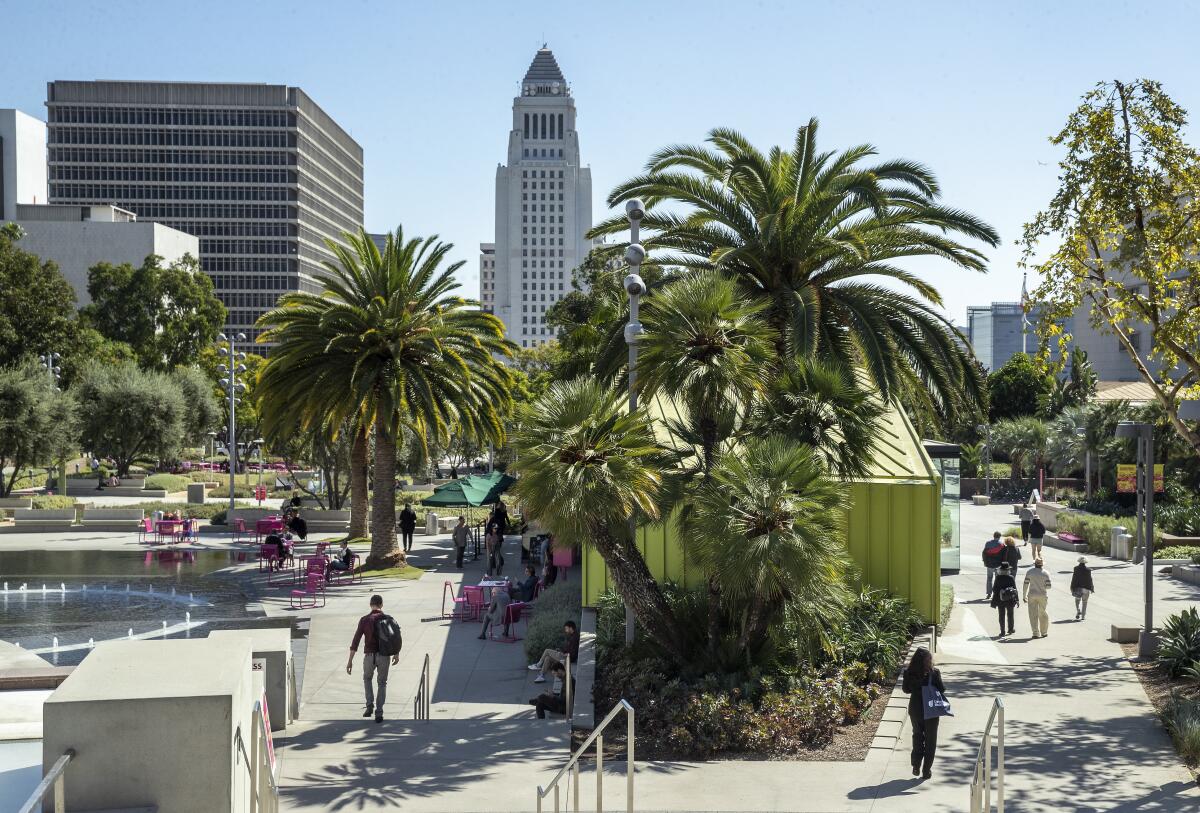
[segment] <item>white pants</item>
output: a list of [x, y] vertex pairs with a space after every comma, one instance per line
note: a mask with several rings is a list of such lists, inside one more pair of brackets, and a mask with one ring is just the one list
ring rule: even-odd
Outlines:
[[1026, 602], [1032, 633], [1032, 635], [1036, 636], [1048, 634], [1049, 619], [1047, 611], [1047, 598], [1044, 596], [1036, 597], [1030, 596]]
[[1075, 604], [1077, 613], [1082, 617], [1086, 617], [1087, 604], [1092, 591], [1085, 588], [1080, 588], [1077, 595], [1075, 595]]

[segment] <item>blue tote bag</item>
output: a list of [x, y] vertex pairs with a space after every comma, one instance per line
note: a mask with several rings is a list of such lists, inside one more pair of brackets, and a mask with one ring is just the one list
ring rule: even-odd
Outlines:
[[949, 703], [941, 692], [932, 685], [932, 670], [930, 675], [922, 689], [924, 719], [931, 719], [946, 716], [953, 716]]

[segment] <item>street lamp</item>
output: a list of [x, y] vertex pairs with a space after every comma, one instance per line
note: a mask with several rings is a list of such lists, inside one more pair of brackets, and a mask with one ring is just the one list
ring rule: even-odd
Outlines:
[[209, 457], [210, 458], [209, 463], [211, 464], [212, 460], [211, 459], [215, 457], [215, 448], [217, 433], [213, 431], [209, 431], [211, 432], [206, 433], [209, 439], [210, 443], [210, 449], [211, 449]]
[[235, 507], [235, 486], [237, 466], [236, 421], [236, 407], [239, 400], [238, 395], [245, 392], [246, 385], [238, 382], [237, 376], [248, 371], [243, 361], [247, 358], [245, 352], [235, 352], [235, 342], [244, 343], [247, 339], [243, 332], [231, 338], [220, 332], [217, 337], [219, 344], [218, 353], [229, 360], [229, 365], [222, 364], [218, 366], [219, 373], [225, 377], [220, 380], [220, 385], [226, 394], [228, 402], [228, 432], [226, 438], [226, 446], [229, 458], [229, 511], [233, 511]]
[[251, 442], [255, 448], [258, 462], [258, 482], [256, 490], [256, 495], [258, 498], [259, 505], [261, 508], [262, 498], [260, 495], [262, 494], [262, 474], [263, 470], [262, 457], [262, 447], [265, 442], [263, 438], [258, 438]]
[[[645, 248], [640, 244], [640, 222], [645, 214], [645, 206], [639, 198], [626, 202], [626, 214], [630, 224], [630, 243], [626, 250], [625, 256], [631, 272], [622, 281], [629, 298], [629, 318], [624, 330], [624, 337], [629, 349], [628, 366], [628, 397], [630, 415], [637, 410], [637, 392], [636, 388], [638, 349], [637, 342], [644, 331], [639, 319], [639, 306], [641, 297], [646, 293], [646, 286], [639, 273], [640, 267], [646, 256]], [[634, 642], [635, 616], [627, 602], [625, 610], [625, 639], [627, 644]], [[636, 544], [636, 518], [632, 515], [629, 520], [629, 533], [631, 538]]]
[[1087, 433], [1086, 427], [1077, 427], [1075, 431], [1077, 436], [1084, 439], [1085, 453], [1085, 497], [1090, 500], [1092, 495], [1091, 468], [1091, 450], [1086, 441]]
[[979, 424], [976, 428], [978, 432], [985, 434], [984, 458], [985, 474], [985, 493], [990, 499], [991, 459], [992, 461], [992, 444], [990, 430], [990, 424]]
[[1139, 640], [1139, 656], [1148, 657], [1155, 651], [1152, 636], [1153, 622], [1153, 567], [1154, 457], [1153, 424], [1121, 420], [1117, 425], [1115, 433], [1117, 437], [1137, 440], [1136, 475], [1137, 506], [1136, 511], [1136, 537], [1142, 553], [1144, 568], [1144, 625]]
[[[62, 369], [59, 365], [62, 356], [58, 353], [49, 351], [45, 354], [39, 356], [39, 361], [47, 370], [51, 377], [56, 391], [60, 391]], [[58, 491], [62, 494], [66, 495], [66, 462], [65, 458], [58, 462], [55, 478]]]

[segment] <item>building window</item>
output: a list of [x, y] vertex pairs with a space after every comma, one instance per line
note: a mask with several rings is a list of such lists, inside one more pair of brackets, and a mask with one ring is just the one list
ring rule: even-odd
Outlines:
[[559, 113], [557, 119], [559, 138], [563, 138], [564, 129], [563, 128], [563, 114]]
[[527, 112], [524, 116], [524, 137], [528, 139], [530, 137], [529, 126], [529, 115]]

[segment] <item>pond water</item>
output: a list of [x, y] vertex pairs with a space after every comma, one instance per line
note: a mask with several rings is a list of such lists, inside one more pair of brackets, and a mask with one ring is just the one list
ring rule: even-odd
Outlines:
[[267, 619], [243, 589], [244, 583], [232, 570], [244, 552], [153, 550], [149, 551], [0, 551], [0, 639], [18, 644], [57, 665], [77, 665], [90, 650], [91, 643], [118, 638], [163, 638], [206, 637], [211, 629], [294, 625], [290, 617]]

